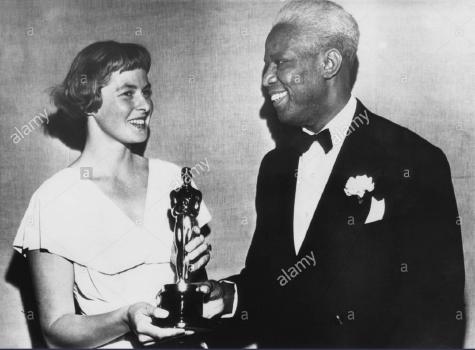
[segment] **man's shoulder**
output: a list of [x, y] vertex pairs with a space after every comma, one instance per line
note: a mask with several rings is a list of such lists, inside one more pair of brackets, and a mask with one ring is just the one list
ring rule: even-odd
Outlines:
[[364, 137], [369, 138], [374, 147], [380, 147], [386, 154], [392, 158], [423, 159], [444, 156], [442, 150], [418, 134], [408, 128], [386, 118], [372, 112], [363, 106], [366, 111], [368, 118], [368, 123], [367, 128], [364, 133]]
[[[383, 153], [388, 162], [406, 163], [420, 163], [422, 166], [428, 162], [441, 161], [445, 162], [446, 158], [441, 149], [410, 129], [382, 116], [378, 115], [367, 108], [359, 101], [356, 112], [340, 153], [344, 150], [350, 152]], [[277, 147], [268, 152], [263, 158], [261, 164], [261, 169], [272, 168], [273, 173], [281, 168], [287, 172], [289, 164], [298, 161], [299, 154], [291, 147], [286, 145], [282, 147]], [[356, 121], [359, 115], [364, 116], [359, 122]], [[351, 143], [351, 147], [344, 147], [345, 143]]]

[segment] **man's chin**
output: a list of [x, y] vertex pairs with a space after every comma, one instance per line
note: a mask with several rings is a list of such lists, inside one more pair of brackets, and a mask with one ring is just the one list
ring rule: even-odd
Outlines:
[[300, 126], [300, 124], [298, 120], [294, 114], [287, 113], [282, 111], [276, 111], [277, 119], [282, 123], [291, 126]]

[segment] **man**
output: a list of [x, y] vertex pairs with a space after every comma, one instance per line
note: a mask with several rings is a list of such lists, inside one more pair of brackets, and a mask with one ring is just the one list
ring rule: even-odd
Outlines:
[[[295, 0], [282, 8], [266, 41], [265, 52], [265, 69], [261, 83], [271, 99], [280, 122], [298, 129], [300, 135], [284, 147], [279, 147], [265, 155], [261, 165], [257, 185], [256, 203], [257, 217], [256, 229], [244, 268], [240, 275], [229, 278], [237, 284], [237, 309], [234, 317], [249, 325], [261, 346], [284, 347], [462, 347], [465, 329], [464, 313], [464, 266], [460, 228], [448, 161], [441, 150], [407, 129], [374, 114], [351, 95], [358, 65], [357, 54], [359, 31], [354, 18], [338, 5], [329, 1]], [[232, 297], [223, 302], [229, 311]], [[243, 333], [233, 332], [236, 339]]]

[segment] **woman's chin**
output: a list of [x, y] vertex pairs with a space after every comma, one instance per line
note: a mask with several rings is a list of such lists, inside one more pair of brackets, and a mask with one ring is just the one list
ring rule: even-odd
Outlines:
[[129, 136], [131, 143], [140, 143], [146, 141], [149, 135], [149, 128], [147, 127], [143, 129], [136, 129], [131, 132], [133, 133], [129, 133]]
[[129, 135], [129, 137], [125, 138], [123, 138], [119, 140], [122, 144], [132, 146], [138, 144], [140, 144], [146, 142], [148, 138], [148, 134], [146, 135], [139, 135], [141, 136], [133, 135]]

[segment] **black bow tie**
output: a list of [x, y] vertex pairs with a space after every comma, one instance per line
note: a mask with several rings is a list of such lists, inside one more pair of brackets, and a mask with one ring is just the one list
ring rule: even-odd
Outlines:
[[305, 153], [310, 148], [312, 143], [316, 141], [321, 145], [326, 155], [330, 151], [333, 146], [329, 129], [325, 129], [314, 135], [310, 135], [304, 132], [301, 133], [301, 140], [299, 147], [301, 153]]

